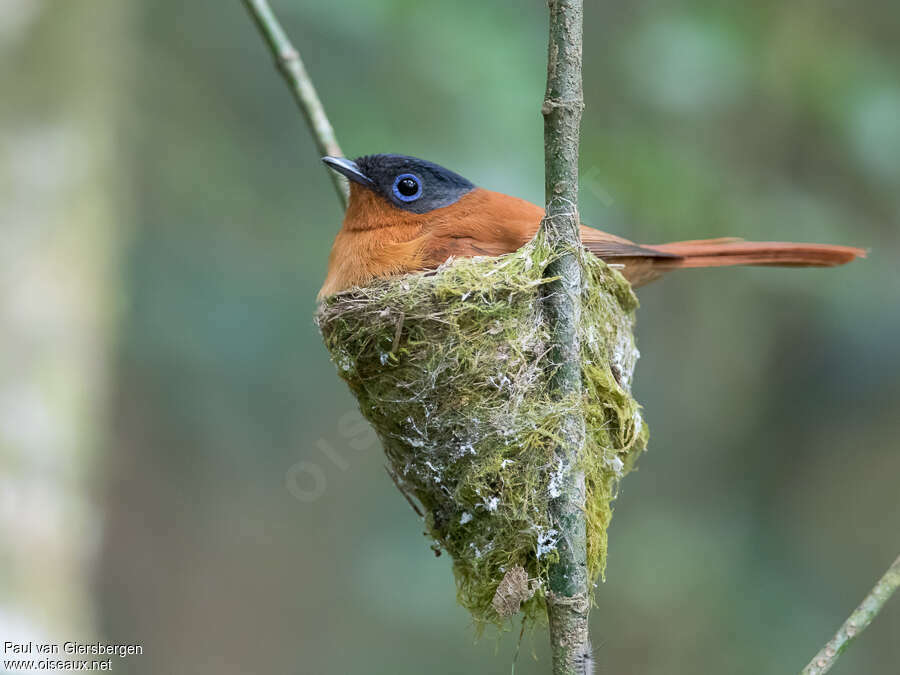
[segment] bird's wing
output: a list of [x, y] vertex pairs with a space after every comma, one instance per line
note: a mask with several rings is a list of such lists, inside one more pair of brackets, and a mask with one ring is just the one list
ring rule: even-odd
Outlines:
[[663, 251], [653, 248], [639, 245], [629, 240], [583, 225], [580, 227], [582, 243], [587, 249], [602, 259], [629, 258], [659, 258], [676, 259], [681, 257], [677, 254]]

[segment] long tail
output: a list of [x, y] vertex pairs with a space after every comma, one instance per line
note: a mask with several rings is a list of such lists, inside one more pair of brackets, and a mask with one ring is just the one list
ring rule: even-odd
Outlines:
[[799, 267], [831, 267], [845, 264], [859, 257], [865, 257], [866, 250], [845, 246], [779, 242], [748, 242], [732, 239], [713, 239], [676, 242], [646, 247], [679, 257], [675, 259], [663, 258], [657, 264], [667, 269], [745, 265]]
[[636, 287], [654, 280], [669, 270], [684, 268], [717, 267], [743, 265], [799, 267], [829, 267], [845, 264], [859, 257], [865, 257], [866, 250], [843, 246], [780, 242], [748, 242], [732, 238], [684, 241], [651, 246], [635, 244], [629, 241], [589, 227], [582, 227], [582, 239], [586, 247], [598, 256], [620, 268], [624, 276]]

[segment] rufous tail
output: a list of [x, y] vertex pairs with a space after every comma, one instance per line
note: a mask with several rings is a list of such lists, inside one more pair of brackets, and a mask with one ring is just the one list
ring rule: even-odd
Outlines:
[[749, 265], [799, 267], [828, 267], [842, 265], [867, 254], [863, 249], [843, 246], [781, 242], [747, 242], [740, 239], [729, 238], [683, 241], [652, 246], [636, 244], [630, 241], [583, 225], [580, 232], [585, 247], [602, 259], [618, 268], [628, 281], [635, 287], [651, 282], [672, 269]]
[[800, 267], [831, 267], [845, 264], [857, 258], [866, 256], [866, 250], [848, 246], [778, 242], [749, 242], [733, 239], [711, 239], [705, 240], [684, 241], [644, 247], [679, 257], [675, 258], [661, 258], [654, 261], [654, 267], [668, 269], [731, 266], [742, 265]]

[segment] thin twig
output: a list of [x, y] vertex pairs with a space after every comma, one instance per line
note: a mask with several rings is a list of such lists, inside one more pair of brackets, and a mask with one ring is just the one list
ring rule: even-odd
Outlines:
[[900, 557], [898, 557], [889, 568], [862, 602], [844, 623], [833, 637], [801, 672], [801, 675], [821, 675], [829, 671], [840, 655], [861, 632], [868, 626], [881, 610], [892, 595], [900, 586]]
[[[544, 286], [542, 305], [551, 335], [551, 355], [555, 372], [552, 383], [554, 395], [560, 398], [580, 398], [582, 387], [578, 327], [580, 322], [582, 278], [580, 263], [576, 252], [580, 250], [579, 219], [577, 214], [579, 133], [583, 106], [582, 73], [583, 0], [550, 0], [547, 88], [542, 110], [544, 121], [546, 214], [541, 226], [555, 255], [545, 271], [545, 277], [555, 279]], [[585, 476], [579, 466], [585, 438], [585, 421], [582, 413], [572, 412], [562, 421], [559, 444], [555, 450], [562, 474], [559, 496], [550, 501], [550, 518], [557, 535], [558, 560], [549, 569], [547, 601], [554, 675], [576, 675], [582, 672], [581, 656], [589, 644], [588, 625], [589, 604], [585, 512]]]
[[[343, 156], [332, 127], [298, 51], [294, 48], [266, 0], [243, 0], [259, 30], [275, 57], [276, 62], [305, 118], [314, 138], [320, 155]], [[346, 178], [336, 172], [328, 171], [342, 205], [346, 210], [349, 190]]]

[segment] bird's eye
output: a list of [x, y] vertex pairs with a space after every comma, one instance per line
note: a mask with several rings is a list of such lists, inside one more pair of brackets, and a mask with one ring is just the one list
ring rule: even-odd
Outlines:
[[402, 201], [409, 202], [419, 198], [422, 192], [421, 185], [419, 178], [412, 174], [400, 174], [395, 180], [393, 186], [393, 192], [396, 197]]

